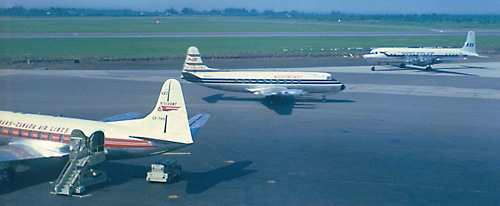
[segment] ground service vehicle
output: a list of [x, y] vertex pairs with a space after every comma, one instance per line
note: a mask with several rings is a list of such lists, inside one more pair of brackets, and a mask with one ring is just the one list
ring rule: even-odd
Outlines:
[[170, 182], [175, 178], [179, 176], [181, 176], [181, 172], [182, 170], [180, 165], [178, 165], [176, 160], [174, 159], [169, 159], [160, 163], [154, 164], [151, 165], [151, 169], [147, 174], [146, 180], [152, 182], [166, 182], [166, 183]]

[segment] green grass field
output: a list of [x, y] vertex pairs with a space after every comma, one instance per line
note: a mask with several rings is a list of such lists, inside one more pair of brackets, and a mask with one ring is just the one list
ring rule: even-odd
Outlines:
[[[327, 50], [339, 48], [343, 49], [360, 47], [365, 49], [375, 46], [448, 46], [461, 47], [466, 37], [458, 36], [436, 37], [432, 36], [417, 37], [304, 37], [263, 37], [233, 38], [105, 38], [73, 39], [0, 39], [0, 44], [2, 48], [0, 52], [0, 56], [7, 57], [73, 57], [96, 56], [161, 56], [166, 55], [171, 56], [184, 55], [188, 47], [193, 45], [198, 47], [203, 54], [221, 54], [267, 52], [283, 52], [283, 48], [289, 51], [296, 52], [302, 49], [306, 51], [320, 52], [322, 49]], [[493, 45], [499, 42], [500, 36], [479, 36], [477, 39], [478, 46], [484, 48], [488, 45]]]
[[[369, 25], [365, 26], [356, 24], [355, 28], [353, 23], [346, 23], [294, 20], [287, 21], [281, 20], [267, 20], [255, 18], [204, 17], [178, 18], [173, 17], [163, 18], [118, 17], [114, 18], [103, 17], [101, 18], [0, 18], [0, 28], [2, 28], [2, 33], [177, 33], [200, 32], [356, 32], [379, 31], [383, 32], [396, 31], [408, 31], [414, 28], [373, 27]], [[156, 19], [162, 19], [161, 25], [156, 23]]]
[[[25, 39], [7, 38], [0, 39], [0, 57], [73, 57], [96, 56], [160, 56], [167, 55], [171, 56], [184, 55], [188, 47], [192, 45], [198, 46], [203, 54], [219, 54], [269, 52], [298, 51], [302, 49], [306, 51], [320, 52], [322, 50], [356, 48], [366, 48], [386, 46], [461, 46], [465, 40], [465, 34], [461, 36], [372, 37], [260, 37], [208, 38], [76, 38], [72, 39], [56, 38]], [[115, 18], [80, 18], [0, 18], [1, 33], [187, 33], [194, 32], [198, 33], [209, 32], [397, 32], [420, 31], [424, 28], [442, 27], [435, 25], [403, 24], [397, 25], [380, 23], [342, 22], [291, 20], [273, 20], [257, 18], [209, 17], [162, 18], [163, 24], [156, 24], [156, 18], [119, 17]], [[478, 48], [498, 48], [500, 43], [500, 36], [476, 36]], [[473, 25], [447, 25], [451, 27], [467, 30], [484, 29], [498, 30], [500, 26], [493, 29], [482, 24]]]

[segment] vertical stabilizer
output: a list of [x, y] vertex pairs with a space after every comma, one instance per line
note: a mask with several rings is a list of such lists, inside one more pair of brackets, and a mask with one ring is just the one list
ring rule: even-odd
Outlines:
[[475, 32], [473, 31], [469, 31], [466, 41], [463, 46], [462, 49], [464, 51], [472, 53], [476, 53], [475, 36]]
[[203, 62], [201, 56], [201, 55], [197, 47], [193, 46], [192, 46], [188, 48], [188, 49], [184, 65], [183, 67], [183, 71], [198, 71], [215, 70], [217, 69], [212, 69], [207, 67]]
[[169, 79], [164, 83], [159, 95], [156, 106], [151, 113], [144, 118], [140, 119], [116, 122], [110, 122], [113, 124], [121, 125], [134, 128], [135, 133], [132, 137], [154, 140], [173, 142], [187, 144], [193, 143], [185, 104], [180, 83], [174, 79]]

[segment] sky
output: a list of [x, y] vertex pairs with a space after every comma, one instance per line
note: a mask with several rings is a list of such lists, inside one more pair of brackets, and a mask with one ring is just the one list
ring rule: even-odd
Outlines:
[[187, 7], [199, 11], [216, 9], [221, 10], [228, 8], [236, 8], [255, 9], [258, 11], [270, 10], [279, 11], [289, 11], [293, 10], [303, 12], [331, 13], [333, 11], [351, 14], [460, 14], [495, 14], [500, 15], [500, 0], [0, 0], [0, 7], [5, 8], [9, 8], [15, 6], [22, 6], [26, 8], [48, 8], [52, 7], [71, 8], [114, 9], [128, 9], [140, 11], [162, 11], [172, 8], [179, 10]]

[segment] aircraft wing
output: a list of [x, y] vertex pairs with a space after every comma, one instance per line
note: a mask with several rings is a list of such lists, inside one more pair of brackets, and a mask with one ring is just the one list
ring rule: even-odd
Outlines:
[[130, 112], [128, 113], [122, 114], [115, 116], [106, 118], [102, 120], [99, 121], [103, 122], [110, 122], [121, 121], [134, 119], [142, 114], [140, 113], [134, 112]]
[[189, 123], [191, 131], [191, 134], [193, 138], [195, 137], [197, 133], [198, 133], [208, 120], [210, 118], [210, 114], [204, 113], [196, 115], [195, 116], [190, 119], [189, 118]]
[[43, 143], [44, 142], [37, 143], [37, 145], [33, 145], [26, 142], [12, 142], [9, 144], [0, 146], [0, 162], [18, 161], [23, 160], [40, 159], [45, 158], [60, 157], [68, 155], [70, 153], [67, 151], [61, 151], [60, 148], [52, 148], [54, 147]]
[[287, 88], [283, 87], [267, 87], [269, 88], [264, 88], [246, 89], [249, 91], [257, 95], [270, 96], [278, 95], [281, 92], [285, 90], [287, 90]]
[[262, 88], [246, 89], [249, 91], [257, 95], [270, 96], [298, 96], [306, 94], [307, 92], [304, 91], [299, 89], [290, 89], [283, 87], [269, 87], [267, 88]]
[[436, 61], [441, 62], [447, 62], [458, 61], [462, 61], [468, 59], [465, 57], [441, 57], [436, 59], [438, 60]]

